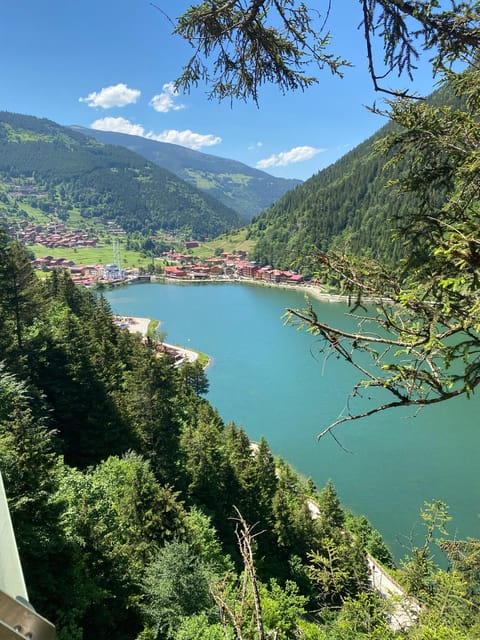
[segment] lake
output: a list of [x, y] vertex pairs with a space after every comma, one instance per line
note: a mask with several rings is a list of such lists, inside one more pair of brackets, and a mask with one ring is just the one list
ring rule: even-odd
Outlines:
[[[424, 502], [439, 499], [449, 505], [453, 520], [448, 529], [458, 538], [479, 537], [480, 487], [478, 457], [480, 449], [479, 399], [458, 399], [423, 410], [415, 416], [414, 410], [392, 410], [370, 418], [341, 425], [335, 432], [348, 454], [329, 436], [317, 442], [316, 435], [339, 416], [345, 406], [348, 394], [358, 377], [345, 362], [319, 355], [316, 339], [283, 324], [281, 317], [286, 308], [306, 306], [302, 292], [253, 285], [204, 283], [191, 285], [173, 284], [139, 284], [110, 290], [105, 294], [115, 314], [155, 318], [161, 321], [160, 331], [167, 332], [166, 341], [206, 352], [213, 360], [207, 372], [210, 383], [208, 398], [226, 421], [242, 425], [253, 441], [265, 435], [273, 453], [289, 461], [302, 475], [311, 477], [320, 489], [331, 478], [343, 504], [357, 513], [364, 513], [382, 534], [397, 559], [403, 557], [411, 545], [412, 536], [420, 531], [419, 512]], [[348, 325], [345, 305], [312, 301], [322, 319], [328, 323]]]

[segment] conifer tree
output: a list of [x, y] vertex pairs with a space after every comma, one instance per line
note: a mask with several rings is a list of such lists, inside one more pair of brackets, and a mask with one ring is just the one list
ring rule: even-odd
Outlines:
[[36, 278], [30, 261], [25, 251], [17, 241], [11, 239], [4, 230], [0, 229], [0, 344], [2, 344], [6, 354], [12, 353], [12, 362], [16, 362], [13, 352], [21, 356], [25, 355], [25, 335], [28, 328], [42, 308], [44, 295], [40, 284]]

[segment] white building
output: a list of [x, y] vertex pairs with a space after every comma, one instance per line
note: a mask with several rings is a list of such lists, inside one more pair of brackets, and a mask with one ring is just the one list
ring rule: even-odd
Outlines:
[[117, 264], [111, 263], [113, 264], [107, 264], [104, 269], [103, 277], [107, 280], [123, 280], [125, 276], [124, 275], [124, 270], [120, 268]]

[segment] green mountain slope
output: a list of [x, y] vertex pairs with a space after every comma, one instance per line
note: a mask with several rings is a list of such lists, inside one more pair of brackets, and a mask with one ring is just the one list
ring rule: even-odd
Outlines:
[[184, 180], [219, 200], [239, 213], [244, 221], [249, 221], [280, 198], [288, 191], [301, 183], [299, 180], [278, 178], [248, 166], [240, 162], [203, 153], [178, 145], [150, 140], [142, 137], [112, 132], [89, 129], [81, 127], [72, 127], [73, 129], [107, 144], [123, 146], [153, 162], [159, 166], [172, 172]]
[[[400, 176], [408, 160], [395, 168], [384, 169], [387, 159], [373, 152], [374, 143], [392, 131], [393, 124], [389, 123], [368, 139], [333, 164], [287, 194], [259, 216], [249, 229], [249, 236], [257, 241], [254, 256], [260, 262], [283, 268], [293, 266], [306, 269], [311, 257], [318, 251], [340, 248], [354, 254], [368, 255], [392, 265], [402, 257], [403, 253], [401, 238], [395, 238], [396, 219], [416, 205], [414, 198], [386, 186], [389, 180]], [[432, 95], [430, 100], [437, 104], [453, 104], [456, 100], [446, 87]]]
[[45, 119], [0, 111], [0, 182], [6, 191], [24, 186], [27, 180], [29, 192], [40, 195], [41, 205], [58, 211], [79, 210], [84, 218], [101, 218], [114, 221], [128, 231], [152, 232], [162, 229], [173, 231], [185, 230], [195, 237], [214, 236], [241, 225], [239, 215], [228, 207], [181, 180], [174, 174], [165, 170], [124, 148], [105, 145], [80, 133]]
[[401, 204], [390, 201], [392, 196], [384, 190], [386, 178], [382, 173], [383, 160], [372, 155], [372, 143], [383, 134], [379, 132], [332, 165], [314, 176], [293, 191], [287, 194], [259, 217], [250, 232], [257, 240], [255, 256], [260, 262], [282, 267], [302, 265], [315, 250], [326, 250], [335, 245], [345, 245], [350, 251], [358, 253], [366, 250], [378, 256], [387, 251], [391, 256], [398, 252], [398, 247], [391, 244], [391, 228], [385, 223], [390, 211]]

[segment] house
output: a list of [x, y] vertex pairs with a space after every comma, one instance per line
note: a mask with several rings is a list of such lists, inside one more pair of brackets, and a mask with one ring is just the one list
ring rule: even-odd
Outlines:
[[275, 269], [270, 272], [270, 281], [277, 283], [285, 282], [287, 279], [285, 272], [277, 269]]
[[175, 266], [165, 266], [164, 268], [164, 272], [165, 276], [173, 278], [185, 278], [187, 277], [187, 273], [185, 270]]
[[293, 274], [289, 276], [287, 281], [290, 283], [295, 284], [299, 284], [303, 283], [304, 279], [302, 275], [300, 274]]
[[270, 281], [271, 279], [270, 275], [273, 270], [271, 266], [265, 266], [260, 268], [256, 271], [254, 276], [256, 279], [260, 279], [266, 281]]
[[220, 265], [213, 265], [209, 268], [210, 272], [210, 275], [214, 276], [223, 275], [224, 271], [222, 266]]
[[237, 261], [237, 271], [238, 275], [244, 277], [253, 278], [258, 270], [259, 269], [258, 265], [247, 261]]

